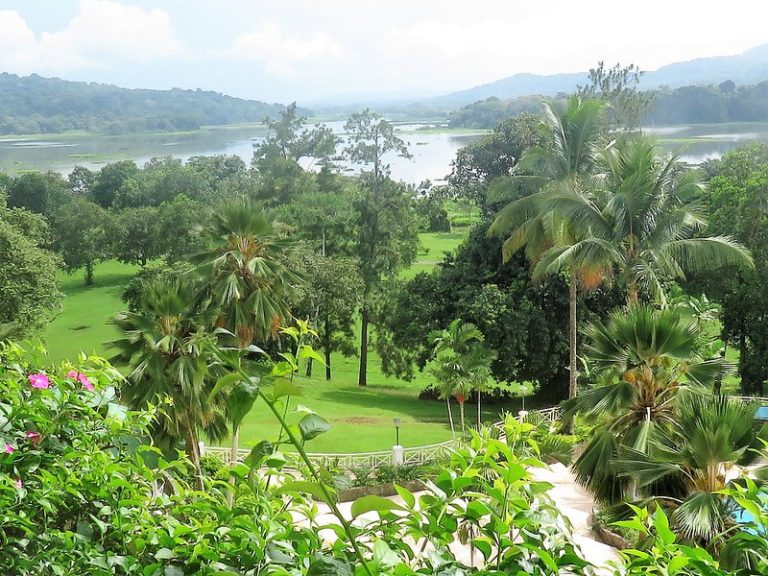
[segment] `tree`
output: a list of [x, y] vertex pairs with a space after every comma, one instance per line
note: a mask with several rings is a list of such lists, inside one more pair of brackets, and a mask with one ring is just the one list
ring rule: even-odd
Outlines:
[[160, 252], [165, 255], [167, 261], [171, 263], [179, 262], [204, 251], [207, 247], [202, 231], [208, 226], [211, 215], [211, 208], [201, 202], [193, 200], [182, 194], [175, 197], [172, 201], [163, 203], [157, 208], [158, 227], [160, 231]]
[[94, 282], [94, 267], [97, 262], [109, 256], [109, 241], [108, 230], [112, 230], [111, 221], [111, 215], [104, 209], [83, 197], [78, 197], [61, 207], [53, 219], [54, 245], [61, 255], [66, 269], [70, 274], [84, 267], [85, 271], [85, 284], [90, 287]]
[[384, 159], [385, 155], [393, 153], [403, 157], [409, 157], [405, 142], [395, 135], [392, 125], [367, 110], [351, 117], [344, 126], [349, 138], [345, 153], [350, 162], [361, 167], [360, 181], [361, 195], [356, 204], [358, 235], [356, 249], [363, 285], [362, 304], [360, 310], [361, 323], [360, 362], [358, 381], [359, 386], [367, 386], [368, 341], [374, 295], [383, 278], [392, 277], [415, 259], [418, 244], [417, 219], [413, 206], [413, 196], [406, 187], [391, 180], [389, 166]]
[[505, 260], [524, 246], [529, 259], [538, 262], [533, 274], [537, 276], [558, 272], [544, 257], [547, 246], [553, 246], [552, 250], [562, 250], [562, 255], [557, 262], [570, 267], [569, 296], [569, 398], [576, 397], [578, 376], [577, 355], [577, 289], [580, 278], [584, 287], [594, 287], [600, 280], [605, 261], [583, 257], [577, 262], [568, 258], [568, 249], [581, 240], [588, 240], [592, 235], [590, 229], [578, 226], [552, 209], [551, 197], [560, 193], [581, 197], [588, 194], [594, 172], [596, 148], [603, 136], [603, 105], [598, 101], [573, 97], [564, 105], [545, 106], [545, 128], [547, 137], [545, 146], [526, 150], [523, 162], [535, 175], [513, 178], [510, 183], [516, 186], [521, 178], [534, 186], [544, 186], [542, 191], [511, 202], [496, 217], [488, 233], [509, 236], [502, 247]]
[[42, 247], [49, 234], [47, 224], [41, 216], [19, 209], [8, 209], [0, 205], [0, 326], [12, 327], [14, 336], [34, 335], [37, 330], [41, 329], [59, 308], [62, 295], [59, 290], [57, 274], [59, 262], [53, 253]]
[[90, 199], [103, 208], [110, 208], [114, 202], [119, 190], [132, 178], [136, 177], [139, 173], [139, 169], [133, 161], [127, 160], [106, 164], [96, 175], [95, 182], [90, 188]]
[[178, 241], [178, 238], [167, 238], [168, 231], [161, 229], [159, 219], [159, 212], [158, 208], [145, 207], [141, 208], [128, 208], [117, 213], [114, 218], [115, 225], [112, 239], [113, 247], [112, 251], [115, 258], [122, 262], [144, 266], [151, 260], [158, 258], [163, 254], [163, 238], [168, 244]]
[[526, 149], [544, 146], [546, 142], [539, 127], [541, 119], [531, 114], [521, 114], [502, 121], [494, 128], [493, 132], [461, 148], [457, 153], [448, 180], [447, 194], [453, 197], [467, 199], [475, 204], [487, 213], [493, 213], [499, 205], [512, 200], [501, 194], [489, 194], [488, 188], [495, 179], [511, 175]]
[[[739, 476], [739, 468], [752, 464], [759, 456], [762, 445], [754, 421], [756, 405], [727, 397], [704, 394], [686, 393], [677, 395], [675, 406], [675, 425], [655, 429], [649, 438], [647, 451], [629, 450], [617, 461], [616, 466], [635, 481], [639, 489], [655, 489], [657, 499], [672, 509], [673, 528], [683, 537], [709, 546], [734, 523], [734, 515], [740, 508], [726, 492]], [[659, 493], [658, 485], [663, 482], [669, 484]]]
[[549, 202], [555, 211], [577, 228], [589, 230], [592, 235], [567, 246], [553, 247], [542, 256], [541, 265], [556, 271], [565, 265], [589, 266], [595, 262], [611, 265], [617, 270], [627, 289], [629, 304], [636, 304], [641, 294], [665, 302], [664, 284], [675, 278], [684, 278], [685, 273], [709, 271], [729, 265], [752, 266], [752, 259], [748, 251], [729, 236], [701, 236], [707, 225], [706, 214], [700, 201], [702, 191], [696, 174], [685, 170], [676, 163], [676, 158], [661, 160], [656, 156], [655, 145], [646, 138], [621, 139], [600, 154], [601, 179], [604, 190], [592, 195], [574, 194], [569, 191], [551, 197]]
[[70, 194], [68, 182], [59, 174], [52, 172], [45, 173], [29, 172], [14, 178], [8, 189], [7, 205], [11, 208], [17, 207], [46, 216], [49, 220], [54, 217], [60, 208], [70, 200]]
[[610, 69], [605, 68], [603, 61], [599, 61], [597, 67], [589, 70], [589, 84], [585, 86], [579, 86], [578, 93], [582, 98], [600, 98], [609, 104], [608, 111], [609, 120], [612, 127], [622, 130], [633, 130], [639, 128], [650, 108], [653, 98], [653, 92], [639, 92], [637, 88], [644, 73], [634, 64], [623, 67], [618, 63]]
[[225, 426], [221, 407], [208, 398], [213, 386], [210, 368], [212, 361], [211, 351], [216, 344], [215, 339], [208, 331], [210, 320], [197, 305], [198, 299], [192, 286], [175, 278], [164, 277], [146, 284], [140, 307], [136, 312], [122, 312], [113, 322], [122, 336], [107, 345], [117, 350], [111, 361], [129, 366], [130, 370], [121, 391], [122, 399], [133, 409], [145, 409], [152, 405], [163, 404], [163, 409], [156, 422], [154, 433], [157, 444], [171, 450], [178, 441], [185, 441], [185, 450], [196, 471], [198, 486], [202, 490], [202, 479], [200, 474], [199, 431], [203, 430], [213, 440], [219, 440], [224, 434]]
[[212, 307], [216, 314], [215, 324], [230, 331], [238, 348], [245, 349], [255, 342], [262, 343], [275, 337], [281, 327], [285, 326], [290, 317], [289, 303], [294, 287], [302, 281], [285, 263], [286, 251], [291, 244], [288, 239], [279, 237], [275, 234], [272, 220], [250, 201], [233, 201], [214, 211], [212, 222], [205, 232], [211, 247], [208, 251], [195, 257], [194, 261], [200, 265], [200, 273], [207, 279]]
[[[357, 264], [350, 259], [329, 257], [303, 250], [295, 267], [307, 281], [299, 289], [299, 297], [293, 308], [294, 317], [309, 319], [311, 325], [316, 327], [319, 345], [325, 355], [325, 379], [330, 380], [332, 376], [332, 352], [339, 352], [346, 356], [355, 355], [354, 328], [362, 287]], [[313, 363], [310, 359], [307, 363], [307, 376], [311, 376]]]
[[676, 398], [682, 388], [702, 388], [712, 383], [724, 369], [722, 358], [702, 358], [699, 348], [699, 335], [695, 320], [683, 318], [673, 310], [656, 310], [640, 303], [612, 313], [607, 323], [594, 322], [583, 331], [588, 341], [585, 351], [593, 371], [603, 384], [569, 401], [568, 410], [580, 412], [593, 421], [600, 419], [603, 423], [573, 466], [577, 481], [590, 489], [598, 500], [613, 503], [621, 501], [628, 494], [629, 480], [613, 462], [628, 450], [648, 454], [650, 437], [657, 428], [669, 429], [677, 424]]
[[768, 188], [768, 146], [762, 145], [747, 146], [730, 152], [712, 166], [712, 177], [708, 184], [709, 193], [706, 198], [711, 216], [709, 230], [714, 234], [731, 234], [751, 250], [754, 258], [754, 270], [744, 266], [731, 266], [718, 275], [700, 274], [691, 278], [690, 284], [698, 290], [705, 290], [710, 297], [722, 305], [722, 339], [738, 348], [739, 354], [738, 368], [742, 393], [763, 395], [768, 377], [768, 322], [755, 303], [768, 300], [768, 210], [765, 199]]
[[444, 330], [430, 334], [430, 340], [433, 346], [433, 357], [429, 367], [438, 382], [441, 394], [446, 400], [451, 430], [455, 436], [455, 430], [450, 405], [450, 398], [454, 396], [460, 407], [460, 420], [462, 433], [466, 431], [464, 407], [465, 401], [473, 391], [477, 393], [478, 400], [477, 407], [478, 427], [481, 422], [480, 396], [486, 382], [490, 377], [490, 365], [496, 355], [483, 347], [484, 336], [473, 323], [463, 323], [457, 318]]

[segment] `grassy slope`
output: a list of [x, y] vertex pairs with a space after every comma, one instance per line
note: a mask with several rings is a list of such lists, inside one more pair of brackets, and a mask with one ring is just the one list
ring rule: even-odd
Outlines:
[[[356, 384], [358, 365], [357, 357], [345, 358], [335, 354], [332, 362], [334, 373], [332, 382], [325, 382], [322, 367], [317, 367], [313, 379], [299, 378], [306, 394], [299, 401], [330, 420], [333, 425], [331, 432], [312, 441], [312, 451], [346, 452], [385, 449], [392, 445], [394, 435], [393, 418], [402, 418], [401, 441], [406, 446], [421, 445], [448, 439], [450, 435], [443, 402], [417, 402], [418, 392], [428, 383], [429, 375], [421, 374], [411, 383], [383, 377], [375, 352], [370, 356], [368, 389], [360, 389]], [[94, 352], [108, 356], [104, 343], [118, 335], [106, 322], [123, 308], [119, 294], [138, 268], [113, 262], [98, 264], [95, 271], [96, 286], [86, 288], [81, 274], [62, 276], [62, 288], [66, 295], [62, 312], [50, 325], [46, 335], [51, 359], [56, 362], [68, 358], [74, 358], [79, 351]], [[404, 272], [402, 277], [412, 277], [416, 271], [429, 270], [442, 258], [444, 252], [454, 249], [465, 237], [467, 229], [461, 229], [454, 233], [429, 233], [421, 235], [422, 246], [413, 268]], [[242, 430], [242, 446], [248, 446], [261, 439], [274, 437], [276, 430], [273, 418], [262, 409], [258, 407], [248, 418]], [[484, 411], [484, 418], [496, 418], [499, 407]], [[474, 406], [468, 406], [468, 419], [474, 422]]]

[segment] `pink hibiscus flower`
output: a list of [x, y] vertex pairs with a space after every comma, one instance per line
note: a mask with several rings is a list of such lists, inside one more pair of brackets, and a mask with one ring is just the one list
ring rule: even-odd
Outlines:
[[85, 374], [72, 370], [67, 373], [68, 377], [80, 382], [83, 388], [89, 391], [93, 391], [94, 387]]
[[11, 454], [15, 452], [15, 447], [10, 444], [6, 443], [4, 447], [4, 452], [8, 454]]
[[41, 436], [38, 432], [31, 431], [27, 431], [25, 434], [27, 438], [33, 442], [34, 443], [38, 442], [40, 440]]
[[46, 389], [50, 387], [50, 381], [46, 374], [40, 373], [35, 374], [31, 374], [28, 376], [28, 380], [33, 388]]
[[23, 483], [21, 479], [16, 479], [14, 484], [17, 489], [22, 489], [23, 487]]

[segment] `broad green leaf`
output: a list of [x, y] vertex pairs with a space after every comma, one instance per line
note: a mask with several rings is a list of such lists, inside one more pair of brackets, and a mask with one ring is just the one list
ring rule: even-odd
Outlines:
[[378, 540], [374, 543], [373, 552], [374, 561], [381, 567], [391, 568], [397, 565], [400, 561], [399, 556], [393, 551], [390, 548], [384, 540]]
[[273, 399], [276, 400], [283, 397], [290, 396], [302, 396], [302, 389], [297, 385], [289, 380], [285, 379], [279, 379], [275, 384], [273, 390]]
[[405, 503], [408, 508], [413, 509], [415, 506], [416, 499], [412, 492], [394, 483], [393, 486], [395, 490], [400, 497]]
[[368, 495], [355, 500], [351, 507], [351, 514], [353, 518], [369, 512], [382, 512], [396, 510], [406, 510], [403, 506], [389, 499], [374, 495]]
[[272, 455], [274, 451], [274, 447], [272, 443], [267, 441], [261, 441], [254, 446], [249, 454], [243, 462], [252, 469], [260, 467], [264, 461], [266, 457]]
[[307, 576], [353, 576], [353, 569], [348, 563], [340, 559], [328, 556], [318, 556], [313, 559], [307, 572]]
[[243, 380], [242, 375], [236, 372], [231, 372], [218, 379], [214, 387], [208, 395], [208, 400], [209, 402], [225, 389], [238, 382]]
[[155, 560], [165, 560], [177, 558], [177, 554], [172, 550], [168, 548], [160, 548], [155, 554]]
[[305, 441], [310, 440], [328, 431], [331, 427], [329, 423], [321, 417], [315, 414], [308, 414], [299, 421], [299, 427], [302, 437]]
[[308, 346], [302, 346], [300, 350], [298, 355], [300, 359], [308, 359], [310, 358], [324, 366], [325, 366], [325, 361], [324, 357], [312, 348]]

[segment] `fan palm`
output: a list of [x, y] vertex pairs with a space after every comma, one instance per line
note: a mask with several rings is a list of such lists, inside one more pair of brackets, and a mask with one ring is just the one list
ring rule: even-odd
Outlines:
[[122, 312], [112, 323], [121, 331], [121, 337], [107, 344], [117, 350], [111, 361], [131, 367], [121, 391], [124, 401], [133, 409], [142, 409], [170, 400], [155, 425], [155, 437], [159, 444], [173, 445], [180, 440], [184, 440], [186, 452], [200, 479], [199, 431], [203, 429], [214, 441], [222, 436], [223, 418], [217, 404], [207, 402], [212, 382], [209, 378], [210, 352], [215, 341], [206, 331], [208, 321], [195, 307], [196, 295], [191, 287], [175, 279], [160, 277], [146, 284], [139, 308], [134, 312]]
[[[574, 95], [565, 106], [559, 104], [545, 105], [545, 123], [548, 145], [527, 150], [520, 162], [520, 169], [533, 175], [515, 176], [509, 180], [515, 185], [523, 185], [540, 191], [510, 203], [501, 210], [490, 227], [489, 234], [506, 236], [502, 251], [505, 262], [520, 249], [525, 248], [527, 259], [538, 263], [534, 270], [534, 277], [559, 271], [560, 264], [565, 263], [568, 247], [592, 237], [592, 231], [587, 227], [575, 226], [553, 209], [551, 198], [563, 194], [579, 196], [587, 194], [591, 188], [598, 145], [603, 136], [604, 120], [604, 105], [598, 100], [584, 100]], [[598, 282], [603, 264], [602, 260], [591, 261], [582, 257], [570, 267], [569, 316], [569, 398], [575, 397], [577, 392], [577, 293], [579, 277], [588, 287]], [[541, 263], [541, 257], [556, 248], [562, 251], [563, 257], [559, 259], [556, 267]]]
[[548, 202], [553, 211], [576, 228], [589, 230], [591, 234], [570, 245], [553, 246], [542, 255], [539, 266], [550, 271], [602, 262], [616, 268], [626, 284], [629, 304], [638, 303], [640, 291], [649, 297], [665, 302], [664, 283], [692, 272], [710, 271], [724, 265], [741, 264], [752, 266], [751, 257], [746, 249], [728, 236], [699, 237], [707, 223], [704, 206], [699, 202], [702, 188], [695, 173], [683, 169], [674, 156], [663, 160], [657, 157], [655, 144], [647, 138], [636, 137], [619, 139], [597, 155], [600, 187], [588, 195], [562, 190], [549, 196]]
[[584, 332], [590, 342], [585, 348], [595, 372], [605, 384], [583, 393], [565, 406], [569, 412], [580, 411], [588, 417], [603, 423], [573, 466], [577, 481], [591, 490], [600, 501], [620, 502], [629, 487], [629, 479], [617, 470], [613, 462], [625, 448], [647, 454], [649, 437], [658, 429], [673, 427], [676, 421], [675, 400], [679, 390], [690, 387], [702, 387], [712, 381], [725, 369], [721, 359], [704, 359], [698, 352], [698, 331], [695, 321], [683, 318], [672, 310], [656, 310], [642, 304], [612, 313], [606, 325], [599, 322], [589, 325]]
[[[194, 258], [206, 280], [216, 327], [227, 329], [233, 336], [235, 346], [241, 350], [249, 350], [254, 341], [262, 343], [275, 337], [290, 317], [289, 300], [296, 285], [302, 281], [285, 263], [286, 253], [291, 244], [288, 239], [276, 237], [272, 222], [258, 206], [248, 201], [236, 201], [223, 206], [213, 214], [213, 222], [206, 232], [211, 244], [211, 250]], [[239, 419], [232, 417], [232, 462], [236, 462], [239, 440]], [[252, 394], [241, 394], [242, 400], [249, 408], [253, 401]], [[229, 411], [242, 412], [231, 405]]]
[[676, 401], [676, 425], [658, 429], [650, 439], [647, 453], [631, 450], [616, 464], [626, 476], [632, 477], [640, 488], [646, 488], [667, 479], [678, 485], [672, 490], [675, 496], [672, 518], [678, 532], [684, 537], [707, 544], [734, 522], [735, 502], [723, 493], [732, 480], [741, 476], [738, 467], [750, 464], [758, 457], [760, 444], [754, 421], [755, 405], [726, 397], [691, 393], [679, 394]]
[[214, 213], [212, 225], [205, 231], [211, 246], [210, 250], [195, 257], [199, 270], [208, 281], [211, 305], [217, 312], [216, 324], [234, 334], [236, 347], [247, 348], [255, 341], [262, 343], [275, 337], [290, 317], [288, 301], [295, 287], [302, 279], [285, 265], [286, 250], [292, 245], [289, 239], [277, 237], [273, 223], [258, 206], [248, 201], [236, 201], [223, 206]]

